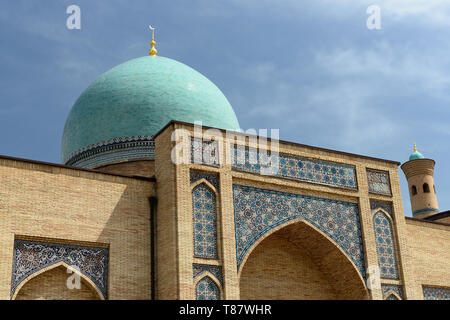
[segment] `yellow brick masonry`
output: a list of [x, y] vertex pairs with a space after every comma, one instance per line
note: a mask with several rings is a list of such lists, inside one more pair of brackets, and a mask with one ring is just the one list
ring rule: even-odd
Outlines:
[[[0, 299], [10, 299], [12, 265], [13, 261], [13, 245], [15, 237], [23, 237], [52, 239], [56, 242], [82, 244], [88, 242], [95, 245], [108, 246], [110, 255], [109, 266], [109, 299], [150, 299], [150, 262], [149, 197], [154, 195], [154, 182], [97, 172], [66, 168], [55, 165], [0, 158]], [[62, 285], [61, 298], [66, 293]]]

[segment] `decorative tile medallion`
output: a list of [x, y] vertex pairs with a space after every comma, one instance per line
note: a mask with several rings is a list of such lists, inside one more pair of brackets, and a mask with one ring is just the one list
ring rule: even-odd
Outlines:
[[202, 183], [193, 188], [192, 193], [193, 218], [194, 236], [194, 256], [197, 257], [218, 259], [217, 236], [216, 198], [215, 194], [206, 184]]
[[278, 163], [278, 166], [272, 166], [271, 176], [299, 181], [303, 181], [318, 184], [349, 189], [357, 190], [356, 175], [354, 166], [306, 158], [284, 154], [279, 154], [278, 157], [265, 154], [261, 154], [255, 149], [246, 147], [244, 152], [243, 147], [238, 147], [235, 145], [231, 145], [232, 161], [232, 169], [235, 170], [258, 174], [263, 174], [263, 164], [269, 163], [268, 158], [272, 158], [274, 163]]
[[190, 173], [190, 182], [191, 184], [202, 179], [205, 179], [215, 187], [218, 192], [219, 190], [219, 176], [216, 174], [203, 172], [201, 171], [191, 170]]
[[246, 254], [255, 242], [271, 230], [292, 220], [301, 218], [307, 221], [330, 237], [347, 255], [352, 260], [364, 279], [366, 275], [364, 254], [359, 212], [357, 204], [294, 194], [239, 185], [233, 185], [237, 265], [238, 271]]
[[223, 287], [222, 271], [222, 267], [221, 266], [217, 266], [200, 264], [193, 264], [193, 276], [194, 280], [200, 276], [201, 276], [206, 272], [210, 272]]
[[220, 290], [211, 278], [207, 276], [206, 276], [198, 282], [196, 286], [196, 300], [220, 300]]
[[386, 297], [386, 300], [398, 300], [394, 295], [390, 295], [390, 293], [394, 293], [400, 297], [402, 299], [404, 299], [403, 288], [401, 285], [389, 284], [381, 284], [382, 293], [383, 297]]
[[220, 163], [219, 162], [219, 145], [217, 141], [202, 141], [201, 139], [193, 138], [191, 140], [191, 163], [198, 164], [208, 165], [218, 167]]
[[93, 145], [91, 145], [72, 154], [69, 158], [63, 161], [67, 165], [85, 168], [94, 168], [106, 165], [125, 161], [149, 159], [154, 159], [154, 141], [152, 136], [135, 136], [131, 137], [122, 137], [106, 141]]
[[100, 247], [80, 246], [40, 242], [16, 239], [14, 243], [14, 258], [11, 289], [11, 297], [17, 287], [24, 279], [38, 271], [62, 261], [71, 266], [75, 266], [97, 286], [102, 293], [105, 299], [107, 298], [108, 257], [108, 249]]
[[380, 274], [381, 278], [394, 279], [399, 279], [398, 269], [397, 265], [395, 248], [394, 239], [391, 222], [388, 218], [382, 211], [378, 211], [374, 216], [373, 219], [375, 238], [377, 249], [378, 258], [380, 270]]
[[450, 300], [450, 288], [431, 287], [427, 286], [423, 286], [422, 288], [423, 290], [424, 300]]
[[393, 218], [392, 209], [392, 203], [388, 202], [372, 200], [370, 200], [370, 203], [371, 211], [374, 211], [378, 209], [382, 209], [385, 211]]
[[367, 169], [367, 178], [368, 182], [369, 192], [378, 194], [392, 196], [391, 192], [389, 172], [387, 171], [383, 171], [371, 169]]

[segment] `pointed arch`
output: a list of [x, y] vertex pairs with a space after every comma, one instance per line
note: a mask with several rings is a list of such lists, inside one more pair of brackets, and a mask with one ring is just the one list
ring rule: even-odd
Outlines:
[[209, 182], [206, 178], [202, 178], [192, 183], [191, 184], [191, 191], [197, 186], [203, 183], [204, 184], [208, 186], [216, 195], [217, 197], [218, 195], [218, 191], [214, 185]]
[[[92, 280], [84, 274], [71, 267], [67, 263], [63, 261], [58, 262], [37, 271], [28, 276], [27, 278], [23, 279], [15, 289], [12, 294], [11, 300], [15, 300], [21, 289], [26, 284], [31, 280], [46, 272], [50, 271], [59, 267], [64, 267], [71, 270], [86, 282], [94, 291], [96, 293], [100, 300], [106, 300], [102, 292]], [[69, 272], [68, 275], [69, 277]]]
[[199, 276], [197, 280], [194, 284], [195, 286], [195, 294], [196, 300], [221, 300], [222, 292], [220, 284], [217, 280], [213, 275], [206, 271], [202, 277]]
[[240, 283], [242, 274], [248, 260], [257, 247], [261, 245], [267, 239], [276, 234], [286, 239], [295, 246], [303, 248], [307, 251], [323, 274], [329, 279], [333, 288], [340, 296], [346, 299], [367, 299], [369, 295], [364, 279], [355, 263], [351, 260], [342, 248], [338, 245], [326, 234], [309, 222], [302, 218], [297, 218], [276, 227], [271, 230], [258, 240], [249, 248], [244, 257], [238, 271], [238, 277]]
[[381, 208], [377, 208], [373, 213], [372, 220], [376, 245], [381, 278], [392, 279], [399, 279], [396, 247], [394, 232], [394, 223], [392, 218], [386, 211]]
[[307, 221], [325, 234], [337, 244], [356, 265], [363, 278], [366, 277], [364, 248], [358, 203], [349, 202], [285, 192], [271, 189], [263, 189], [249, 186], [234, 184], [233, 189], [237, 270], [241, 268], [243, 259], [247, 256], [250, 248], [274, 229], [278, 228], [282, 225], [286, 225], [292, 221], [303, 220]]
[[400, 296], [396, 293], [393, 291], [389, 291], [384, 295], [383, 300], [402, 300]]

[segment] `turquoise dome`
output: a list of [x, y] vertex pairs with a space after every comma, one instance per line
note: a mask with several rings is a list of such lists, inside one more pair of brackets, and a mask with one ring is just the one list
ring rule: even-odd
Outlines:
[[[206, 77], [186, 65], [171, 59], [158, 56], [147, 56], [128, 61], [115, 67], [98, 77], [79, 97], [72, 108], [65, 125], [62, 142], [62, 161], [67, 164], [91, 167], [115, 161], [113, 156], [108, 156], [109, 160], [93, 161], [80, 165], [80, 159], [92, 158], [92, 154], [111, 152], [111, 147], [98, 152], [97, 148], [132, 141], [151, 141], [153, 136], [169, 122], [175, 120], [192, 123], [201, 120], [203, 125], [222, 129], [237, 130], [241, 127], [230, 104], [222, 92]], [[150, 153], [144, 156], [140, 150], [134, 150], [129, 158], [121, 146], [120, 162], [129, 160], [141, 152], [140, 158], [152, 157]]]
[[423, 159], [424, 157], [420, 152], [416, 151], [417, 152], [412, 153], [409, 158], [410, 162], [412, 160], [420, 159]]

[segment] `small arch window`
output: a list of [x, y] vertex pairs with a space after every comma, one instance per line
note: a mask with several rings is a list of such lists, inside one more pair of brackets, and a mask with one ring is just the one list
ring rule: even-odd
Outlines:
[[399, 300], [395, 295], [391, 293], [392, 294], [389, 294], [386, 298], [386, 300]]
[[430, 193], [430, 189], [428, 184], [426, 183], [424, 183], [423, 186], [423, 192], [426, 193]]
[[434, 192], [436, 195], [436, 190], [435, 185], [433, 185]]
[[197, 283], [195, 291], [196, 291], [196, 300], [219, 300], [220, 298], [220, 292], [218, 286], [216, 285], [212, 279], [207, 276], [203, 278]]
[[416, 195], [417, 193], [417, 189], [415, 185], [413, 185], [412, 188], [412, 195]]

